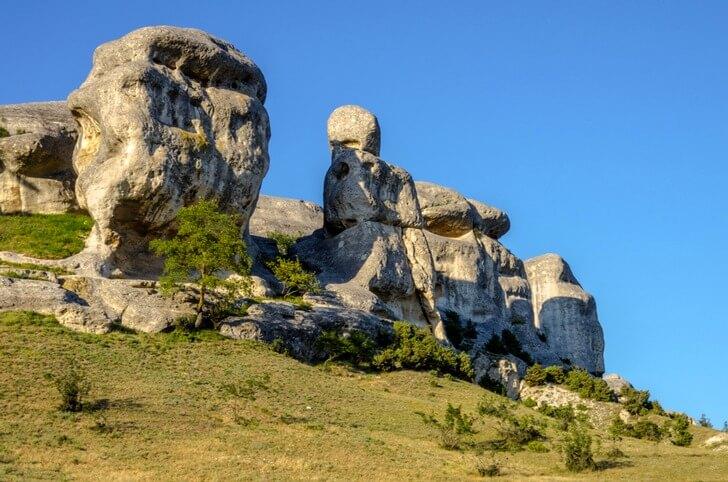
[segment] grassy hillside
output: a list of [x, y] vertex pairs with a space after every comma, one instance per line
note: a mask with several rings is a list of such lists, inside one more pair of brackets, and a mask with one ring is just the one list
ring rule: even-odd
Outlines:
[[[426, 425], [416, 411], [441, 416], [447, 404], [462, 405], [464, 412], [475, 413], [477, 402], [506, 400], [469, 383], [408, 371], [385, 374], [362, 374], [340, 366], [307, 366], [256, 343], [226, 340], [215, 333], [147, 335], [124, 333], [97, 336], [72, 332], [61, 327], [51, 318], [25, 313], [0, 313], [0, 465], [0, 480], [57, 479], [137, 480], [206, 479], [466, 480], [479, 478], [476, 469], [479, 458], [489, 464], [491, 455], [478, 456], [475, 450], [457, 451], [441, 449], [436, 430]], [[611, 445], [605, 440], [596, 458], [602, 470], [575, 475], [565, 472], [560, 453], [553, 448], [561, 435], [550, 419], [546, 432], [548, 452], [498, 452], [495, 456], [504, 473], [498, 480], [568, 480], [585, 478], [596, 480], [724, 480], [728, 471], [728, 454], [698, 448], [711, 431], [693, 428], [696, 437], [692, 448], [628, 439], [619, 443], [627, 458], [609, 462], [604, 454]], [[92, 385], [84, 410], [78, 414], [58, 411], [59, 397], [53, 379], [77, 362]], [[478, 417], [474, 441], [493, 439], [498, 418]], [[520, 404], [513, 404], [515, 412], [544, 417]]]
[[0, 215], [0, 251], [11, 251], [38, 258], [51, 259], [61, 259], [77, 253], [83, 249], [85, 239], [88, 235], [93, 224], [89, 216], [81, 214], [66, 214], [46, 215], [35, 214], [31, 215]]

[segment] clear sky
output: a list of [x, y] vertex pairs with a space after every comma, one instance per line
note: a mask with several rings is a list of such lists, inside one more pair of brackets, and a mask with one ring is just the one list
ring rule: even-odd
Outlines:
[[728, 1], [539, 1], [535, 2], [321, 1], [190, 2], [110, 1], [37, 2], [25, 0], [2, 4], [0, 104], [64, 98], [86, 78], [95, 46], [142, 26], [163, 24], [201, 28], [234, 43], [261, 67], [270, 86], [267, 107], [272, 121], [271, 167], [262, 189], [266, 193], [321, 202], [323, 177], [329, 163], [325, 131], [326, 116], [338, 105], [357, 102], [378, 114], [383, 133], [382, 158], [408, 169], [416, 179], [435, 181], [508, 211], [513, 227], [502, 241], [523, 260], [545, 252], [558, 252], [569, 262], [583, 286], [595, 296], [606, 339], [606, 367], [649, 391], [668, 408], [683, 410], [696, 417], [704, 412], [719, 426], [728, 418], [728, 255], [728, 166]]

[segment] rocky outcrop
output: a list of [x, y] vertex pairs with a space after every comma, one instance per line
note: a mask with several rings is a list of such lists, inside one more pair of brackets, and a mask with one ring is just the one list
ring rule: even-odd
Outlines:
[[150, 238], [166, 235], [174, 230], [173, 219], [179, 208], [203, 198], [217, 199], [222, 210], [238, 213], [244, 229], [255, 206], [261, 182], [268, 169], [269, 120], [265, 109], [266, 84], [262, 73], [252, 61], [230, 44], [199, 30], [168, 27], [151, 27], [140, 29], [96, 49], [91, 72], [80, 88], [69, 95], [68, 104], [79, 126], [79, 139], [72, 159], [77, 174], [76, 191], [79, 204], [91, 214], [95, 224], [87, 245], [87, 253], [94, 253], [100, 261], [94, 268], [105, 274], [144, 275], [159, 264], [145, 252]]
[[304, 310], [296, 309], [292, 304], [284, 302], [266, 302], [249, 307], [246, 315], [242, 317], [229, 317], [222, 321], [219, 327], [221, 335], [236, 339], [248, 339], [278, 344], [277, 348], [298, 359], [309, 362], [324, 361], [330, 355], [318, 346], [317, 341], [323, 332], [330, 331], [345, 335], [355, 330], [365, 333], [372, 339], [383, 345], [392, 337], [393, 332], [391, 324], [365, 311], [355, 310], [343, 306], [317, 303], [310, 309]]
[[531, 288], [534, 313], [534, 323], [544, 334], [550, 347], [567, 362], [596, 374], [601, 374], [605, 371], [603, 358], [604, 342], [603, 332], [597, 317], [596, 304], [593, 297], [584, 291], [572, 273], [568, 264], [556, 254], [547, 254], [526, 261], [525, 266]]
[[75, 199], [74, 188], [75, 175], [72, 166], [72, 155], [76, 138], [76, 127], [69, 110], [63, 102], [46, 102], [0, 106], [0, 213], [62, 213], [77, 210], [78, 206]]
[[268, 169], [269, 120], [265, 109], [266, 83], [255, 63], [231, 45], [198, 30], [155, 26], [138, 30], [97, 48], [87, 80], [68, 97], [68, 106], [52, 103], [0, 107], [0, 212], [62, 212], [79, 208], [89, 211], [95, 223], [83, 254], [51, 263], [0, 253], [0, 258], [13, 263], [49, 263], [74, 272], [61, 276], [35, 268], [15, 272], [0, 267], [0, 309], [35, 309], [57, 315], [61, 322], [76, 329], [103, 332], [116, 325], [153, 333], [168, 329], [179, 319], [193, 315], [190, 296], [163, 297], [154, 282], [162, 261], [148, 253], [148, 241], [175, 233], [174, 217], [180, 208], [201, 199], [216, 199], [222, 209], [239, 215], [240, 229], [254, 258], [253, 283], [255, 296], [274, 296], [282, 287], [265, 265], [280, 254], [269, 233], [280, 232], [299, 238], [290, 253], [315, 272], [324, 290], [308, 312], [281, 302], [252, 305], [246, 316], [227, 318], [219, 327], [226, 336], [270, 341], [282, 338], [294, 356], [311, 361], [322, 355], [313, 345], [322, 330], [350, 331], [357, 328], [377, 338], [391, 333], [390, 321], [401, 319], [430, 328], [437, 338], [471, 354], [480, 383], [502, 385], [510, 396], [515, 396], [527, 362], [583, 367], [596, 375], [604, 372], [603, 337], [593, 298], [581, 288], [565, 261], [553, 254], [523, 262], [498, 241], [511, 227], [507, 213], [441, 185], [414, 181], [408, 171], [380, 159], [381, 133], [378, 118], [364, 108], [348, 104], [333, 111], [326, 125], [332, 160], [324, 179], [323, 207], [297, 200], [259, 196], [260, 184]]

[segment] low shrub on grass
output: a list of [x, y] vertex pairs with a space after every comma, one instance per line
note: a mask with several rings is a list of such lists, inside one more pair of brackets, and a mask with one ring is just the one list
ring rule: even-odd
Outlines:
[[91, 386], [85, 374], [79, 366], [74, 362], [70, 362], [61, 372], [54, 377], [55, 385], [60, 397], [59, 410], [70, 412], [79, 412], [83, 409], [84, 399], [89, 393]]
[[498, 436], [493, 445], [494, 447], [502, 450], [517, 451], [522, 449], [531, 442], [545, 439], [543, 432], [543, 424], [531, 415], [518, 417], [514, 416], [510, 416], [501, 421], [496, 429]]
[[556, 419], [558, 429], [566, 431], [577, 419], [576, 413], [572, 405], [568, 404], [560, 406], [551, 406], [544, 403], [537, 408], [539, 412], [549, 417]]
[[469, 444], [468, 437], [476, 433], [473, 427], [474, 417], [463, 412], [460, 406], [456, 407], [448, 403], [443, 419], [441, 421], [433, 415], [428, 415], [417, 411], [417, 413], [425, 423], [437, 429], [440, 436], [440, 447], [450, 450], [458, 450], [462, 449], [464, 445]]
[[440, 344], [427, 329], [418, 328], [411, 324], [404, 322], [395, 322], [394, 327], [394, 343], [375, 356], [372, 363], [373, 367], [385, 371], [390, 371], [398, 369], [433, 370], [443, 374], [449, 374], [462, 379], [471, 380], [474, 376], [470, 358], [466, 353], [456, 351]]
[[616, 439], [623, 436], [659, 442], [665, 434], [663, 430], [653, 421], [646, 419], [641, 419], [633, 424], [628, 423], [623, 421], [620, 417], [616, 416], [612, 421], [608, 429], [609, 434]]
[[505, 402], [495, 402], [485, 397], [477, 404], [477, 410], [480, 416], [490, 416], [502, 419], [507, 418], [511, 416], [511, 410]]
[[495, 477], [500, 476], [502, 472], [501, 465], [495, 457], [495, 454], [491, 454], [490, 458], [478, 457], [475, 462], [476, 471], [479, 476], [484, 477]]
[[669, 435], [670, 441], [673, 445], [684, 447], [690, 446], [694, 436], [689, 432], [690, 421], [686, 414], [676, 414], [672, 419], [667, 422], [664, 431]]
[[580, 426], [574, 426], [566, 435], [563, 439], [561, 448], [566, 469], [571, 472], [581, 472], [587, 470], [592, 470], [596, 467], [593, 456], [592, 447], [592, 439], [585, 428]]
[[649, 391], [641, 391], [625, 385], [620, 392], [621, 402], [623, 405], [625, 410], [632, 415], [643, 415], [652, 409], [652, 404], [649, 399]]

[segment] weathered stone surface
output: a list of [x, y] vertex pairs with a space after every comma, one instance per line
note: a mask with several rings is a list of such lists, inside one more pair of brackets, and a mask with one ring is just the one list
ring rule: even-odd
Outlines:
[[433, 183], [417, 181], [415, 185], [419, 204], [425, 224], [425, 229], [439, 235], [449, 237], [458, 237], [470, 232], [474, 227], [474, 211], [466, 199], [456, 191]]
[[546, 336], [548, 345], [563, 359], [567, 359], [573, 364], [600, 375], [604, 372], [604, 362], [603, 357], [604, 343], [603, 332], [597, 316], [595, 299], [583, 290], [573, 275], [569, 266], [562, 258], [554, 254], [548, 254], [525, 261], [525, 266], [530, 286], [533, 294], [532, 298], [535, 324]]
[[719, 433], [712, 436], [705, 440], [703, 444], [704, 447], [712, 449], [716, 451], [721, 451], [728, 452], [728, 433]]
[[262, 73], [250, 59], [227, 43], [198, 30], [169, 27], [147, 27], [96, 48], [91, 72], [80, 88], [69, 95], [68, 104], [79, 126], [79, 138], [72, 161], [78, 174], [76, 192], [79, 204], [94, 217], [95, 225], [87, 244], [87, 251], [96, 253], [103, 262], [96, 268], [103, 273], [144, 274], [155, 266], [154, 259], [145, 255], [149, 238], [165, 235], [175, 228], [171, 222], [179, 208], [203, 198], [217, 198], [222, 209], [241, 214], [242, 229], [246, 227], [256, 201], [262, 179], [268, 168], [269, 121], [265, 108], [266, 85]]
[[495, 355], [487, 353], [481, 353], [475, 359], [473, 363], [476, 383], [486, 387], [494, 388], [499, 385], [504, 389], [505, 395], [514, 400], [519, 398], [521, 388], [522, 378], [525, 374], [527, 366], [523, 361], [516, 357], [511, 355]]
[[602, 377], [609, 387], [612, 392], [619, 397], [621, 393], [623, 388], [632, 388], [632, 384], [628, 381], [616, 373], [610, 374], [604, 374]]
[[379, 156], [381, 140], [380, 128], [376, 116], [362, 107], [355, 105], [346, 105], [337, 108], [331, 114], [327, 122], [327, 132], [329, 145], [332, 150], [340, 147], [365, 151], [375, 156]]
[[250, 234], [261, 237], [265, 237], [272, 232], [279, 232], [298, 237], [309, 235], [314, 231], [323, 227], [323, 211], [321, 207], [311, 202], [271, 196], [260, 195], [254, 212], [250, 220], [249, 227]]
[[54, 282], [25, 279], [19, 279], [0, 277], [0, 311], [15, 311], [20, 310], [33, 311], [43, 314], [55, 316], [61, 324], [75, 330], [94, 333], [105, 333], [111, 330], [112, 322], [103, 310], [90, 306], [76, 294], [64, 289]]
[[0, 127], [6, 130], [9, 136], [0, 138], [0, 213], [62, 213], [78, 209], [74, 192], [74, 182], [75, 176], [72, 166], [72, 155], [76, 138], [75, 123], [65, 103], [61, 102], [46, 102], [0, 106]]
[[472, 199], [467, 199], [468, 203], [472, 206], [474, 213], [473, 212], [474, 228], [493, 239], [498, 239], [502, 236], [507, 233], [510, 228], [510, 219], [506, 213], [496, 208]]
[[365, 221], [374, 221], [393, 226], [421, 228], [424, 224], [420, 212], [413, 180], [406, 170], [390, 165], [366, 151], [338, 148], [333, 151], [331, 165], [326, 174], [324, 186], [324, 211], [325, 227], [330, 233], [335, 234], [358, 223]]
[[222, 321], [219, 328], [221, 334], [234, 339], [251, 339], [270, 343], [276, 340], [292, 357], [309, 362], [323, 361], [329, 355], [316, 346], [316, 341], [323, 332], [331, 330], [345, 334], [355, 330], [363, 331], [374, 340], [384, 343], [392, 337], [392, 329], [390, 324], [367, 312], [336, 306], [316, 305], [310, 310], [297, 310], [290, 303], [280, 302], [267, 302], [250, 306], [245, 317], [229, 317]]
[[168, 297], [162, 295], [154, 282], [139, 280], [108, 279], [99, 277], [73, 276], [66, 276], [61, 279], [61, 284], [64, 288], [74, 292], [86, 302], [104, 311], [111, 320], [125, 327], [138, 331], [149, 333], [161, 332], [172, 327], [175, 322], [182, 318], [194, 317], [193, 299], [180, 292]]
[[[295, 247], [295, 252], [306, 265], [317, 273], [322, 287], [335, 293], [350, 307], [371, 312], [392, 319], [403, 319], [404, 315], [413, 316], [407, 308], [411, 305], [419, 307], [414, 300], [415, 286], [402, 237], [402, 229], [370, 221], [363, 221], [331, 238], [325, 238], [321, 232], [302, 239]], [[408, 300], [403, 308], [401, 300]], [[421, 313], [416, 319], [422, 319]]]

